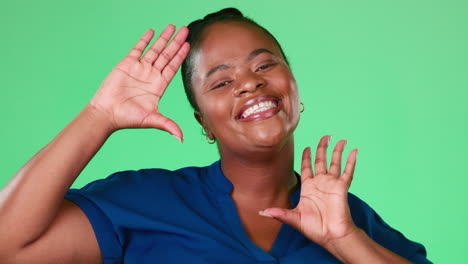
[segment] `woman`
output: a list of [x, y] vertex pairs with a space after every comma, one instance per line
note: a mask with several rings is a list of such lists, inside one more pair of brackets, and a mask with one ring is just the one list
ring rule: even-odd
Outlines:
[[[331, 164], [327, 169], [326, 153], [330, 136], [323, 137], [319, 142], [313, 166], [309, 147], [303, 152], [300, 179], [293, 169], [294, 151], [293, 133], [298, 123], [301, 109], [297, 86], [281, 47], [270, 33], [234, 9], [226, 9], [191, 24], [187, 43], [188, 29], [183, 26], [171, 41], [176, 28], [170, 24], [143, 55], [154, 33], [147, 31], [129, 54], [115, 67], [87, 106], [60, 134], [25, 165], [1, 192], [0, 263], [239, 263], [341, 263], [429, 263], [422, 246], [407, 239], [384, 223], [378, 215], [362, 201], [347, 192], [353, 176], [357, 150], [351, 151], [341, 174], [341, 157], [346, 141], [341, 139], [334, 148]], [[183, 62], [182, 72], [186, 92], [209, 142], [217, 142], [221, 159], [206, 168], [189, 167], [174, 171], [155, 169], [114, 173], [109, 178], [91, 183], [80, 190], [67, 191], [80, 172], [113, 132], [127, 128], [155, 128], [167, 131], [182, 142], [182, 133], [177, 124], [160, 113], [157, 106], [166, 88]]]

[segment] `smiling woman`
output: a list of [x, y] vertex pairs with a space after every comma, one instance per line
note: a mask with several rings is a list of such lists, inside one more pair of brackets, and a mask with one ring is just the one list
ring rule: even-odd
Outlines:
[[[330, 136], [325, 136], [319, 141], [313, 166], [309, 147], [304, 150], [300, 175], [294, 171], [294, 131], [299, 122], [301, 109], [298, 87], [279, 43], [267, 30], [244, 16], [237, 9], [223, 9], [180, 29], [173, 39], [176, 27], [169, 25], [143, 55], [154, 34], [152, 30], [145, 33], [128, 55], [115, 67], [86, 107], [57, 137], [26, 164], [1, 192], [0, 234], [0, 259], [1, 263], [31, 263], [39, 259], [46, 263], [267, 263], [428, 263], [424, 246], [411, 241], [385, 223], [373, 209], [348, 191], [354, 172], [358, 149], [351, 151], [342, 172], [341, 159], [347, 141], [339, 140], [334, 149], [329, 168], [326, 157]], [[182, 142], [182, 132], [177, 124], [160, 113], [157, 107], [165, 90], [181, 65], [184, 85], [195, 116], [210, 140], [216, 140], [221, 159], [206, 167], [188, 167], [173, 171], [158, 169], [117, 172], [106, 179], [93, 182], [81, 189], [69, 189], [74, 180], [113, 132], [128, 128], [155, 128], [169, 132]], [[40, 184], [46, 184], [47, 188], [36, 188]], [[17, 219], [29, 219], [19, 224]], [[14, 233], [20, 226], [23, 231]]]
[[[191, 60], [195, 66], [192, 71], [191, 84], [198, 109], [196, 113], [197, 119], [204, 129], [208, 137], [217, 139], [221, 156], [236, 153], [243, 156], [249, 153], [257, 157], [258, 147], [282, 150], [285, 144], [292, 144], [292, 134], [297, 125], [299, 119], [300, 105], [297, 85], [279, 47], [264, 31], [253, 25], [237, 21], [228, 22], [224, 21], [209, 26], [201, 33], [200, 42], [191, 52], [197, 59]], [[263, 105], [268, 104], [276, 107], [266, 109]], [[264, 111], [258, 110], [264, 107]]]

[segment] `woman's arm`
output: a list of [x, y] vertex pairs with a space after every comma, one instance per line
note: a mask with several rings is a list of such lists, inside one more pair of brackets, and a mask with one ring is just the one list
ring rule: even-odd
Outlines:
[[0, 263], [97, 263], [101, 261], [99, 248], [93, 231], [86, 217], [80, 209], [72, 203], [64, 201], [63, 197], [73, 182], [111, 134], [117, 130], [127, 128], [155, 128], [169, 132], [181, 141], [182, 132], [176, 123], [160, 114], [157, 104], [188, 52], [189, 46], [185, 41], [188, 31], [185, 27], [181, 28], [170, 44], [166, 46], [175, 31], [175, 26], [169, 25], [146, 53], [142, 56], [144, 50], [152, 39], [154, 32], [149, 29], [125, 58], [113, 69], [91, 101], [73, 121], [29, 161], [20, 170], [0, 192]]
[[[34, 156], [14, 177], [4, 188], [1, 192], [0, 229], [1, 236], [0, 241], [0, 256], [19, 257], [10, 255], [20, 253], [21, 249], [33, 244], [40, 239], [63, 206], [63, 198], [66, 192], [82, 170], [104, 143], [111, 133], [109, 122], [99, 111], [88, 105], [60, 134]], [[93, 234], [88, 231], [87, 237], [91, 239]], [[80, 223], [76, 225], [69, 228], [80, 228]]]
[[328, 243], [325, 247], [330, 253], [344, 263], [354, 263], [397, 264], [410, 264], [411, 262], [383, 247], [370, 238], [362, 229], [356, 228], [355, 230], [344, 237], [338, 238], [328, 242]]

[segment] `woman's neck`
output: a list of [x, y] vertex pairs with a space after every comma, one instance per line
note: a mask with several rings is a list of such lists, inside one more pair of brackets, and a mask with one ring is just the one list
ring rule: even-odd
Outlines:
[[270, 152], [263, 152], [247, 155], [236, 155], [224, 152], [221, 152], [221, 168], [224, 174], [233, 185], [233, 191], [230, 196], [236, 201], [248, 203], [253, 202], [260, 206], [270, 207], [271, 206], [289, 206], [289, 195], [292, 188], [297, 184], [297, 180], [294, 170], [294, 143], [292, 137], [283, 146]]

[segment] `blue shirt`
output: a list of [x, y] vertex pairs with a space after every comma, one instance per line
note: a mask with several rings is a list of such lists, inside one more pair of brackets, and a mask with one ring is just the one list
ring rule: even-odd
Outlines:
[[[230, 196], [233, 186], [222, 173], [219, 160], [208, 167], [188, 167], [173, 171], [158, 169], [147, 169], [136, 171], [126, 171], [113, 174], [106, 179], [92, 182], [81, 189], [73, 189], [68, 192], [65, 198], [77, 204], [89, 218], [98, 241], [103, 259], [105, 264], [123, 263], [189, 263], [193, 264], [206, 263], [279, 263], [286, 264], [309, 263], [342, 263], [322, 248], [305, 238], [302, 234], [288, 225], [283, 224], [269, 253], [264, 251], [251, 242], [242, 225], [234, 203]], [[366, 231], [371, 238], [390, 250], [416, 263], [428, 263], [424, 246], [406, 239], [403, 235], [386, 224], [369, 206], [354, 195], [349, 194], [348, 200], [352, 216], [355, 224]], [[289, 197], [294, 208], [298, 203], [300, 195], [300, 188]]]

